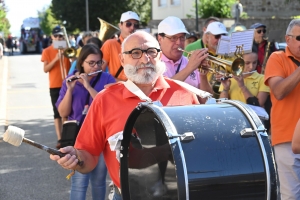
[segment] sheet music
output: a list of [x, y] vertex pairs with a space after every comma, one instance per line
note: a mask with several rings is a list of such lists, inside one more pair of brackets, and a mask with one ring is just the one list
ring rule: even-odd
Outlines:
[[231, 35], [229, 55], [233, 55], [236, 50], [237, 45], [238, 46], [242, 46], [243, 44], [243, 49], [244, 53], [247, 53], [252, 52], [253, 39], [254, 35], [254, 29], [249, 29], [249, 30], [233, 32]]
[[226, 57], [229, 53], [230, 47], [230, 36], [226, 36], [222, 35], [218, 43], [217, 52], [216, 50], [217, 55], [226, 55]]

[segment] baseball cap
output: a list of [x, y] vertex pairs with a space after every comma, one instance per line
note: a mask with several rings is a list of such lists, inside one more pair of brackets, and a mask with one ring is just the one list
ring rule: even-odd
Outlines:
[[205, 32], [206, 33], [210, 32], [211, 34], [216, 35], [224, 34], [228, 34], [228, 31], [227, 33], [225, 25], [220, 22], [213, 22], [209, 24]]
[[260, 23], [256, 23], [252, 25], [251, 24], [250, 29], [256, 29], [260, 27], [262, 27], [266, 28], [266, 25]]
[[63, 35], [63, 33], [60, 27], [58, 26], [56, 27], [52, 30], [52, 34], [55, 35]]
[[190, 32], [190, 33], [186, 35], [187, 40], [188, 39], [191, 38], [195, 38], [197, 41], [198, 38], [195, 32]]
[[186, 29], [185, 26], [181, 20], [177, 17], [173, 16], [169, 16], [160, 22], [158, 26], [158, 34], [163, 33], [164, 33], [168, 35], [174, 35], [180, 33], [184, 33], [188, 34], [189, 33]]
[[128, 11], [126, 12], [125, 12], [121, 15], [120, 22], [124, 22], [130, 19], [134, 19], [135, 20], [140, 21], [140, 19], [138, 15], [136, 15], [138, 14], [132, 11]]

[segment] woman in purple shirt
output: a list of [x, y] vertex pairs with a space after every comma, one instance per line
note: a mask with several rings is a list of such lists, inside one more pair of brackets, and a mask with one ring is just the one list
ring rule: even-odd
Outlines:
[[[60, 91], [60, 95], [56, 104], [56, 105], [61, 116], [70, 120], [77, 120], [81, 124], [89, 107], [97, 93], [103, 89], [106, 84], [114, 83], [115, 79], [109, 74], [105, 72], [96, 73], [92, 75], [87, 75], [101, 70], [103, 54], [99, 48], [93, 44], [88, 44], [83, 47], [77, 60], [76, 70], [74, 71], [72, 75], [68, 76], [64, 82]], [[82, 174], [76, 171], [72, 177], [72, 181], [70, 197], [71, 200], [84, 200], [86, 196], [86, 192], [88, 187], [89, 181], [91, 182], [92, 194], [93, 200], [105, 200], [106, 184], [106, 179], [107, 171], [102, 154], [95, 169], [91, 172], [87, 174]], [[70, 82], [67, 80], [74, 79], [75, 77], [79, 78]]]

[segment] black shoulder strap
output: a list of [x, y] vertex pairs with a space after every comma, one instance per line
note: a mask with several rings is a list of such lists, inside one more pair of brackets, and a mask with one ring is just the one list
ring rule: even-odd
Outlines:
[[123, 70], [123, 66], [120, 66], [115, 76], [115, 78], [119, 78], [118, 77], [122, 71]]
[[293, 57], [291, 56], [288, 57], [299, 67], [300, 66], [300, 62]]

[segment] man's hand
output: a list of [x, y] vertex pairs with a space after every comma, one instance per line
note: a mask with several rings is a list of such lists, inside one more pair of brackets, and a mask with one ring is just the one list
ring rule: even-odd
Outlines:
[[63, 148], [62, 149], [61, 147], [60, 152], [67, 154], [63, 157], [61, 157], [57, 155], [50, 155], [50, 159], [55, 161], [64, 168], [70, 170], [75, 169], [77, 165], [78, 161], [77, 157], [76, 156], [76, 151], [74, 147], [72, 146], [68, 146]]

